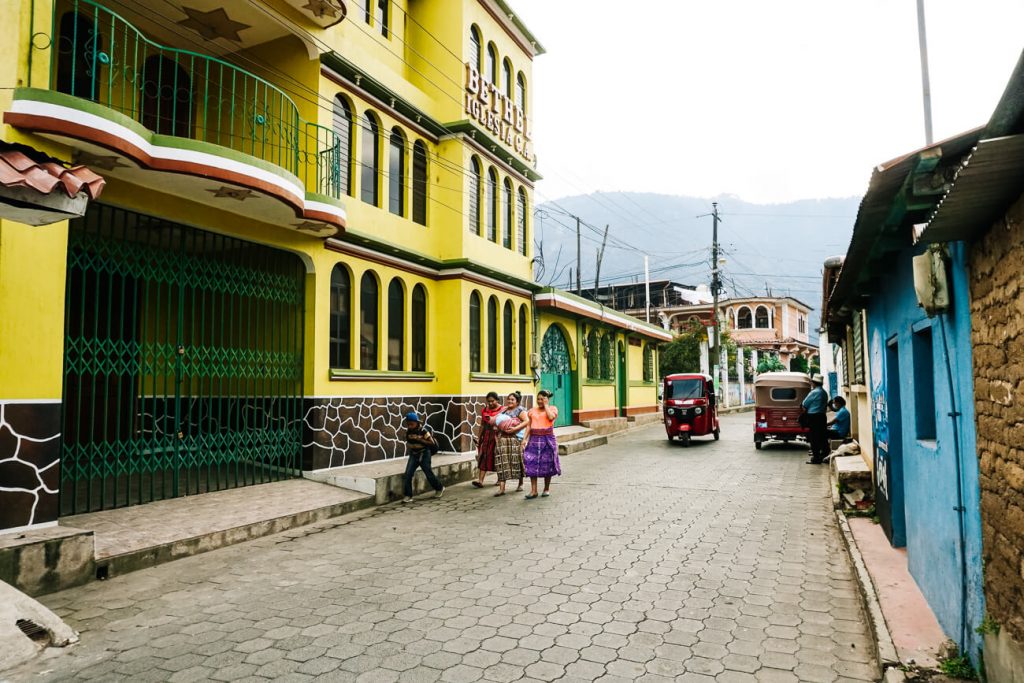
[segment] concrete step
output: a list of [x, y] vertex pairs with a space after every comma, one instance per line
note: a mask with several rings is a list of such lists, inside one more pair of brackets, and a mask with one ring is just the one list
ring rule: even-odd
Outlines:
[[637, 415], [629, 416], [628, 419], [631, 427], [636, 427], [661, 422], [662, 418], [662, 414], [659, 412], [653, 412]]
[[572, 441], [586, 438], [593, 435], [594, 431], [586, 427], [578, 425], [567, 425], [569, 426], [557, 427], [553, 430], [558, 443], [567, 443]]
[[[403, 457], [365, 464], [303, 473], [305, 478], [372, 496], [374, 503], [380, 505], [403, 498], [403, 480], [407, 459]], [[475, 453], [458, 453], [454, 454], [440, 454], [433, 456], [431, 464], [435, 474], [445, 487], [470, 480], [474, 477], [476, 465]], [[431, 490], [422, 471], [418, 471], [413, 480], [414, 496]]]
[[833, 500], [836, 508], [864, 508], [869, 507], [873, 493], [872, 472], [860, 454], [847, 456], [833, 456], [830, 460], [830, 466], [832, 482]]
[[608, 440], [607, 435], [601, 434], [595, 434], [565, 442], [558, 441], [558, 452], [560, 456], [571, 455], [586, 450], [607, 444]]
[[624, 417], [613, 417], [583, 421], [581, 425], [592, 430], [598, 434], [610, 434], [622, 431], [628, 428], [628, 419]]

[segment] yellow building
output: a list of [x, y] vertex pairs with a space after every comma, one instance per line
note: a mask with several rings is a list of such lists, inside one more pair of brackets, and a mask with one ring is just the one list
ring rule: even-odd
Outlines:
[[[1, 82], [18, 87], [0, 90], [0, 157], [24, 152], [32, 162], [14, 169], [0, 196], [0, 422], [0, 460], [17, 455], [0, 469], [0, 529], [49, 524], [64, 515], [292, 477], [298, 473], [404, 455], [400, 417], [411, 408], [427, 415], [445, 450], [470, 451], [472, 425], [486, 391], [532, 393], [544, 371], [540, 350], [549, 326], [560, 325], [575, 374], [582, 332], [595, 324], [608, 331], [619, 365], [609, 377], [575, 380], [569, 413], [582, 420], [598, 411], [651, 411], [655, 405], [652, 377], [640, 376], [645, 352], [652, 368], [660, 330], [577, 303], [576, 310], [535, 308], [531, 261], [533, 188], [537, 175], [531, 132], [533, 58], [544, 50], [503, 0], [257, 0], [228, 4], [207, 0], [11, 0], [0, 7], [8, 37], [0, 51]], [[24, 213], [32, 174], [71, 172], [70, 165], [106, 180], [101, 197], [71, 197], [79, 204]], [[616, 390], [615, 371], [638, 377]]]

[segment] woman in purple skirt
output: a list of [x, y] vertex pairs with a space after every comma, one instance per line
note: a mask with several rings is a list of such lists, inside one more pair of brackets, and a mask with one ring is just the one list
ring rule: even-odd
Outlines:
[[[547, 497], [549, 493], [551, 478], [561, 473], [556, 440], [553, 427], [558, 415], [558, 408], [549, 404], [552, 393], [542, 389], [537, 395], [536, 406], [528, 412], [529, 423], [525, 436], [526, 444], [524, 450], [524, 473], [531, 479], [531, 491], [524, 498], [533, 500], [539, 496]], [[538, 480], [541, 476], [544, 480], [543, 492], [538, 495]]]

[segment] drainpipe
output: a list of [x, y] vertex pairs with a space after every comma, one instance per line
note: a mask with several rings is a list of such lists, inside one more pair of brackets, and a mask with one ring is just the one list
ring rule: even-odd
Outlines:
[[944, 317], [949, 313], [942, 313], [937, 316], [942, 336], [950, 404], [950, 411], [948, 415], [951, 420], [953, 435], [954, 452], [956, 460], [957, 488], [957, 505], [955, 509], [958, 514], [960, 559], [961, 568], [960, 641], [966, 649], [967, 619], [967, 570], [966, 547], [965, 510], [963, 499], [963, 484], [962, 463], [959, 432], [959, 419], [962, 414], [957, 410], [954, 389], [954, 380], [952, 372]]
[[537, 356], [537, 363], [535, 367], [531, 362], [531, 368], [534, 384], [539, 386], [540, 380], [540, 376], [539, 372], [540, 364], [538, 341], [539, 314], [536, 302], [536, 297], [534, 292], [531, 296], [531, 303], [532, 323], [531, 327], [532, 345], [531, 361], [533, 356]]

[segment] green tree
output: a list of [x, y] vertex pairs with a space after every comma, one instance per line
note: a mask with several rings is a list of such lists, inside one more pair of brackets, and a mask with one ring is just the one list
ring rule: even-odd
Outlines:
[[[701, 342], [708, 342], [708, 331], [704, 325], [696, 322], [688, 322], [674, 340], [661, 349], [659, 373], [662, 377], [675, 373], [696, 373], [701, 371]], [[720, 342], [725, 346], [730, 367], [735, 367], [737, 353], [735, 344], [731, 339], [727, 330], [723, 329]]]
[[807, 359], [801, 356], [794, 356], [790, 361], [790, 370], [794, 372], [798, 372], [806, 374], [809, 371]]
[[767, 356], [759, 360], [757, 371], [759, 373], [778, 371], [785, 371], [787, 369], [782, 363], [777, 356]]

